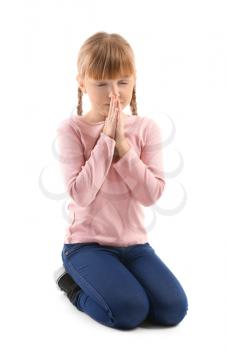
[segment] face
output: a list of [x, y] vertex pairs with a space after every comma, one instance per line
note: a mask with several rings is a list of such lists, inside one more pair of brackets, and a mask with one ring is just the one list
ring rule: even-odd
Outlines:
[[134, 76], [119, 76], [118, 79], [112, 80], [94, 80], [86, 77], [84, 81], [79, 81], [82, 91], [86, 90], [90, 100], [92, 108], [92, 112], [98, 115], [107, 116], [109, 108], [111, 96], [113, 95], [117, 96], [120, 102], [122, 110], [128, 105], [129, 105], [132, 97], [133, 88], [135, 84]]

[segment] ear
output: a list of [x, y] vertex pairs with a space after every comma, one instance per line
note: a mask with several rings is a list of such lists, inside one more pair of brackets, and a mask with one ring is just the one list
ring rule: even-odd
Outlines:
[[81, 75], [77, 74], [76, 79], [79, 85], [79, 86], [83, 93], [86, 93], [86, 91], [83, 80], [80, 76]]
[[135, 76], [134, 81], [134, 87], [136, 84], [137, 80], [137, 76]]

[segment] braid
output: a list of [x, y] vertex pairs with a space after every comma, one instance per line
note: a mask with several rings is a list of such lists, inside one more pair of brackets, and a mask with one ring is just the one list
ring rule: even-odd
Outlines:
[[78, 98], [77, 113], [78, 115], [82, 115], [83, 112], [82, 107], [82, 99], [83, 93], [81, 89], [80, 88], [79, 86], [78, 88]]
[[130, 104], [131, 110], [133, 115], [137, 115], [137, 109], [136, 94], [136, 86], [134, 86], [132, 94], [132, 98]]

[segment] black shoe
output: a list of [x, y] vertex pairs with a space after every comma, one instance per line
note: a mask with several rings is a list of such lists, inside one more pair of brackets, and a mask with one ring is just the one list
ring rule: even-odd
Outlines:
[[78, 291], [81, 290], [80, 286], [76, 284], [74, 280], [72, 278], [66, 271], [63, 265], [62, 267], [56, 270], [54, 274], [54, 278], [59, 288], [66, 293], [71, 302], [75, 303], [74, 302]]

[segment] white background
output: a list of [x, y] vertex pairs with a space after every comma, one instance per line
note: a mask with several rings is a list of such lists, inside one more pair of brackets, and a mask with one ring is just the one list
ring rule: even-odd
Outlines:
[[[226, 245], [227, 241], [226, 186], [227, 50], [226, 1], [141, 1], [136, 2], [120, 1], [31, 1], [1, 1], [1, 129], [1, 265], [1, 348], [8, 349], [110, 349], [124, 348], [137, 349], [187, 349], [197, 348], [222, 350], [227, 348], [226, 331], [227, 304], [226, 271], [227, 262]], [[189, 303], [188, 314], [177, 327], [162, 329], [142, 326], [130, 331], [122, 331], [103, 326], [75, 308], [55, 285], [52, 272], [62, 264], [61, 251], [67, 223], [63, 214], [66, 196], [53, 147], [56, 129], [62, 119], [69, 117], [77, 102], [76, 62], [78, 51], [85, 39], [98, 31], [121, 34], [128, 40], [135, 53], [137, 68], [137, 98], [138, 114], [158, 119], [165, 141], [172, 132], [171, 119], [175, 130], [174, 136], [164, 149], [167, 184], [165, 192], [157, 204], [158, 208], [174, 210], [181, 203], [184, 188], [187, 197], [182, 210], [175, 210], [175, 214], [157, 214], [156, 224], [149, 232], [149, 242], [155, 248], [156, 252], [180, 280], [187, 294]], [[157, 208], [146, 208], [146, 221], [147, 225]]]

